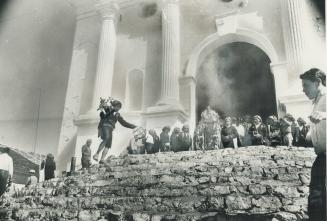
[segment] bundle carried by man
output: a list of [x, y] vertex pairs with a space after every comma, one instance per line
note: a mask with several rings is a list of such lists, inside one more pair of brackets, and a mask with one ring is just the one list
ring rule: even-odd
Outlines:
[[146, 137], [146, 129], [145, 129], [141, 127], [135, 127], [137, 128], [133, 129], [133, 136], [137, 139], [145, 139]]
[[109, 107], [112, 106], [112, 101], [116, 100], [115, 99], [111, 97], [105, 98], [100, 97], [100, 102], [99, 106], [97, 110], [99, 111], [100, 110], [104, 110]]

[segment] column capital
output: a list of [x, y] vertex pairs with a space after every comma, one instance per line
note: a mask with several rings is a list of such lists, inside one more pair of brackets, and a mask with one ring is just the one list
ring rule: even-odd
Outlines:
[[116, 19], [120, 9], [118, 4], [114, 1], [110, 0], [98, 0], [96, 5], [95, 7], [98, 12], [99, 12], [103, 19]]

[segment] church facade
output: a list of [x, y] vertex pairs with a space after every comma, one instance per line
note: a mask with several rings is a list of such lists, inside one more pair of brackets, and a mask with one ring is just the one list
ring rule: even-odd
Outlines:
[[[58, 150], [58, 166], [63, 170], [68, 165], [72, 156], [80, 157], [80, 147], [90, 138], [94, 139], [92, 148], [94, 152], [100, 141], [97, 137], [97, 126], [99, 119], [98, 106], [101, 97], [113, 97], [123, 102], [122, 115], [127, 121], [148, 129], [152, 128], [159, 129], [166, 125], [174, 126], [188, 123], [193, 131], [198, 120], [199, 113], [207, 106], [211, 106], [219, 112], [240, 114], [243, 110], [247, 114], [261, 113], [282, 116], [286, 111], [298, 117], [306, 117], [310, 111], [310, 103], [302, 92], [299, 75], [311, 67], [323, 68], [325, 36], [323, 26], [319, 21], [316, 9], [309, 1], [289, 0], [159, 0], [73, 0], [73, 4], [76, 10], [76, 26], [73, 51]], [[118, 126], [115, 130], [111, 154], [119, 154], [126, 146], [132, 131]], [[246, 98], [251, 97], [242, 107], [234, 105], [243, 101], [242, 95], [245, 91], [252, 91]], [[259, 82], [254, 88], [247, 86], [248, 81]], [[237, 68], [239, 64], [248, 63], [247, 67]], [[250, 70], [255, 70], [258, 75], [251, 75]], [[241, 74], [249, 76], [243, 82]], [[213, 72], [213, 77], [204, 74]], [[263, 58], [247, 59], [258, 56]], [[261, 94], [269, 94], [268, 98]], [[267, 82], [267, 87], [261, 82]], [[246, 48], [247, 54], [242, 49]], [[264, 108], [269, 103], [269, 108]]]

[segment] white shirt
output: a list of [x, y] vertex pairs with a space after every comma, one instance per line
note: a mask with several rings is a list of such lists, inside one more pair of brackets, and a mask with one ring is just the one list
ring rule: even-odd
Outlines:
[[1, 153], [0, 156], [0, 169], [7, 171], [8, 171], [11, 176], [13, 175], [13, 161], [11, 157], [6, 153]]
[[[316, 124], [311, 122], [310, 131], [311, 129], [311, 137], [312, 141], [316, 154], [322, 153], [326, 153], [326, 119], [325, 119]], [[325, 90], [322, 90], [313, 103], [313, 112], [317, 111], [322, 112], [326, 115], [326, 95]]]
[[238, 126], [235, 126], [236, 130], [237, 130], [238, 134], [240, 137], [244, 137], [245, 135], [245, 129], [243, 125], [239, 124]]
[[146, 138], [146, 142], [149, 143], [154, 144], [153, 136], [148, 133], [147, 132]]
[[130, 146], [132, 150], [138, 150], [138, 147], [142, 147], [143, 145], [142, 139], [135, 140], [137, 139], [133, 138], [132, 138], [130, 142]]

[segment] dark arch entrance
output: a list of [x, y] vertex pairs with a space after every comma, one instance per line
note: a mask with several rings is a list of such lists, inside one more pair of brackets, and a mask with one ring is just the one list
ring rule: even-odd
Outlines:
[[242, 116], [247, 114], [252, 115], [259, 114], [264, 120], [270, 115], [277, 114], [275, 89], [273, 76], [270, 69], [270, 60], [264, 51], [254, 45], [243, 42], [236, 42], [226, 44], [218, 48], [208, 55], [199, 66], [197, 77], [196, 95], [197, 103], [197, 122], [200, 118], [201, 112], [209, 105], [221, 115]]

